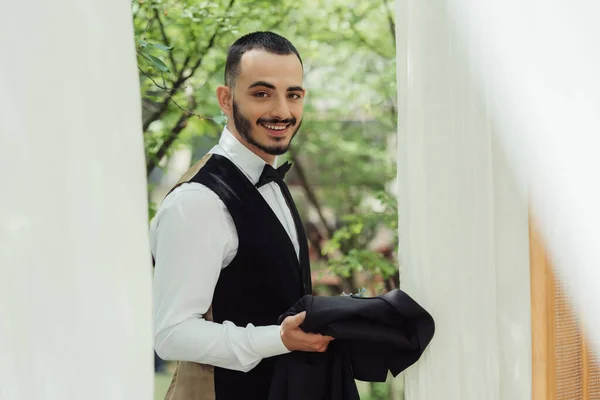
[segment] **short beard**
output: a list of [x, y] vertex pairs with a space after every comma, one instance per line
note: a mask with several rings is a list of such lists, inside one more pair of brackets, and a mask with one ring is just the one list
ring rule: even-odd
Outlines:
[[[270, 155], [278, 156], [287, 152], [293, 139], [299, 130], [302, 123], [302, 119], [298, 124], [291, 137], [288, 143], [283, 145], [271, 145], [271, 146], [259, 143], [252, 135], [252, 123], [240, 113], [235, 100], [234, 99], [232, 110], [234, 124], [237, 131], [248, 143]], [[259, 126], [261, 122], [267, 122], [259, 119], [256, 123], [257, 127]], [[275, 123], [279, 121], [273, 120], [269, 120], [268, 122]], [[282, 140], [285, 138], [273, 138], [276, 140]]]

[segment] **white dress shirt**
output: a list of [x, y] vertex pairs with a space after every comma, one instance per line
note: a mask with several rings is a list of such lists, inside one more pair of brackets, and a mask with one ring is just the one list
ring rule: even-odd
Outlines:
[[[155, 263], [153, 296], [154, 330], [154, 346], [159, 356], [166, 360], [189, 361], [240, 371], [248, 371], [255, 367], [261, 359], [289, 352], [281, 341], [279, 325], [238, 327], [228, 320], [221, 325], [202, 318], [211, 305], [215, 287], [221, 271], [233, 260], [238, 248], [238, 237], [232, 218], [225, 205], [215, 193], [203, 185], [196, 183], [185, 183], [178, 187], [164, 199], [150, 225], [150, 244]], [[225, 128], [218, 144], [208, 153], [221, 155], [231, 160], [246, 176], [255, 185], [265, 166], [264, 161], [241, 143]], [[273, 182], [262, 186], [258, 190], [275, 213], [292, 240], [298, 255], [299, 245], [293, 218], [278, 185]]]

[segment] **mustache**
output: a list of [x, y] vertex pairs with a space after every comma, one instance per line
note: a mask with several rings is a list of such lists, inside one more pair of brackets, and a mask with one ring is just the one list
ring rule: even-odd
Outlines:
[[266, 124], [264, 123], [271, 124], [287, 124], [296, 125], [297, 119], [294, 117], [286, 119], [283, 120], [279, 119], [269, 119], [261, 118], [257, 120], [257, 124]]

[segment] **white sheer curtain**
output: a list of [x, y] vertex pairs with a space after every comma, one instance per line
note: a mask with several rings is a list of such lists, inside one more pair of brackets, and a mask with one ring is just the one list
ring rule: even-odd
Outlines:
[[498, 139], [511, 155], [511, 166], [517, 173], [523, 187], [527, 186], [533, 211], [552, 258], [557, 273], [587, 330], [595, 351], [600, 350], [600, 196], [600, 26], [598, 22], [600, 3], [596, 0], [550, 1], [522, 0], [446, 0], [452, 12], [452, 21], [467, 52], [475, 84], [484, 92], [488, 108], [498, 122]]
[[118, 0], [7, 1], [0, 0], [0, 31], [0, 228], [0, 400], [85, 400], [151, 399], [153, 391], [151, 324], [151, 267], [147, 238], [147, 204], [139, 93], [130, 2]]
[[450, 21], [445, 2], [441, 0], [414, 1], [399, 0], [397, 4], [399, 121], [399, 188], [401, 285], [433, 314], [437, 325], [436, 336], [423, 358], [405, 374], [407, 400], [506, 400], [529, 399], [531, 395], [531, 351], [528, 210], [526, 197], [519, 194], [517, 182], [496, 140], [494, 123], [485, 110], [482, 95], [473, 83], [465, 55]]

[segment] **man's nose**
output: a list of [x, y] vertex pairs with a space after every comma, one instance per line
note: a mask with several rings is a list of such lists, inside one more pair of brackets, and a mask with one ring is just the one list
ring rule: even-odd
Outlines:
[[282, 120], [287, 119], [291, 117], [289, 108], [287, 103], [287, 99], [278, 97], [275, 102], [271, 111], [270, 116]]

